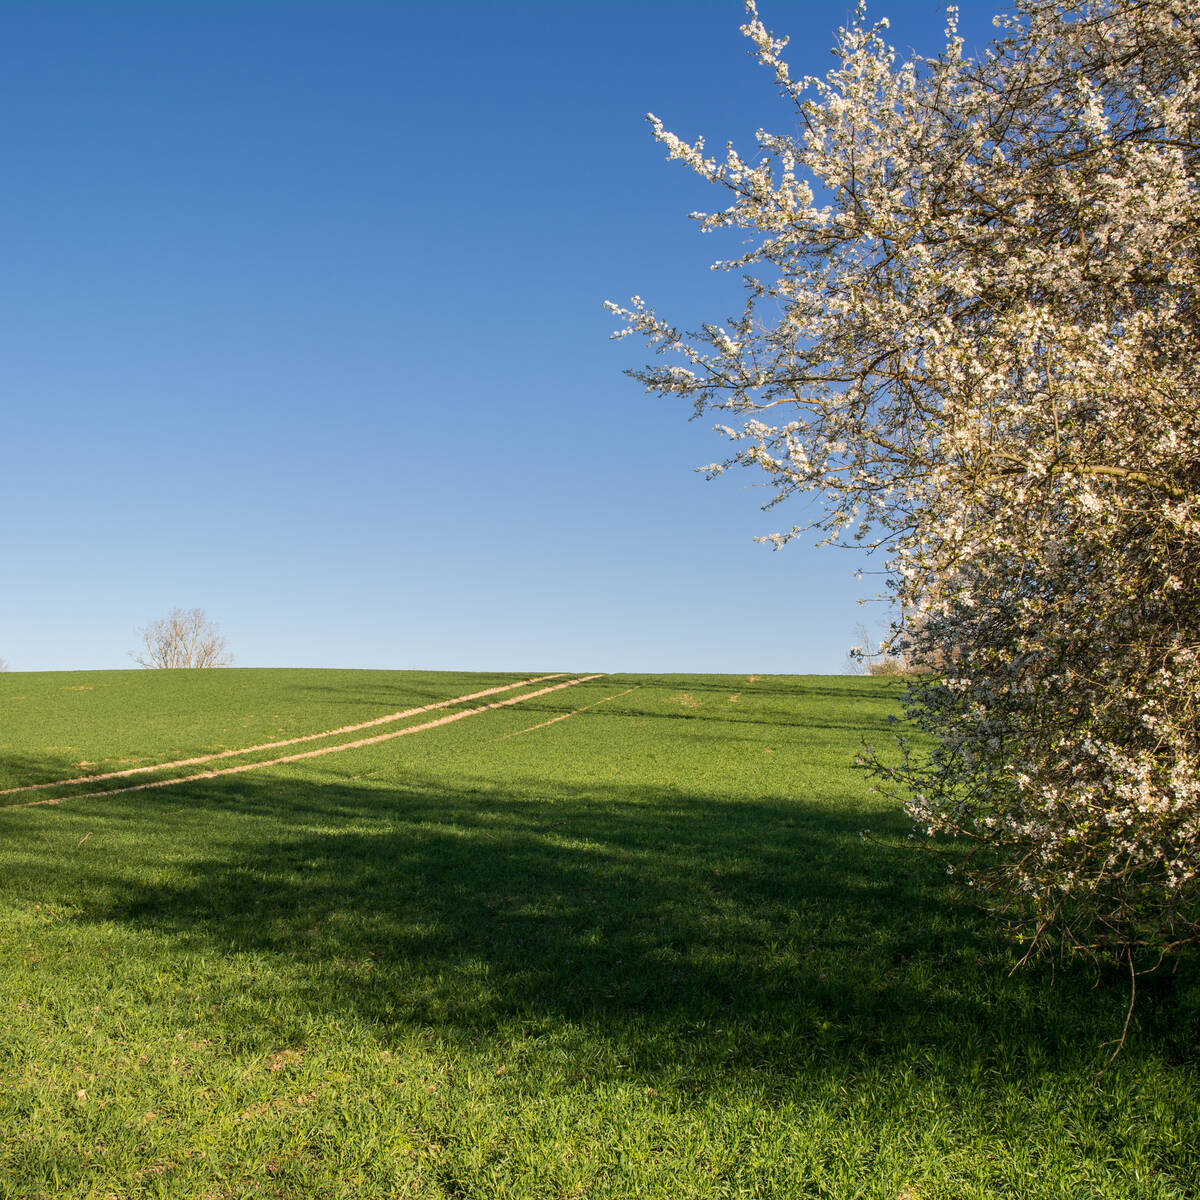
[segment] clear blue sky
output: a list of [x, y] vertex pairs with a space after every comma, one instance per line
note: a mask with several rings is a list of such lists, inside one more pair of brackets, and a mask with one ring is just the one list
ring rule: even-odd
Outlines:
[[[768, 76], [748, 55], [738, 0], [702, 3], [254, 3], [0, 3], [3, 283], [0, 287], [0, 389], [4, 418], [0, 654], [14, 670], [129, 667], [137, 629], [176, 606], [203, 608], [222, 629], [239, 666], [839, 672], [878, 579], [856, 580], [854, 554], [795, 545], [778, 553], [752, 542], [796, 514], [758, 511], [765, 494], [749, 474], [707, 483], [693, 469], [722, 455], [722, 443], [683, 407], [647, 395], [621, 372], [645, 357], [633, 338], [613, 343], [603, 301], [639, 293], [672, 318], [722, 320], [738, 306], [736, 287], [706, 269], [724, 251], [685, 218], [717, 199], [654, 144], [641, 116], [653, 110], [677, 133], [750, 147], [754, 129], [789, 120]], [[846, 3], [761, 1], [765, 22], [792, 37], [793, 70], [822, 74]], [[937, 50], [945, 17], [939, 3], [879, 0], [899, 49]], [[964, 4], [964, 31], [973, 46], [989, 37], [991, 8]]]

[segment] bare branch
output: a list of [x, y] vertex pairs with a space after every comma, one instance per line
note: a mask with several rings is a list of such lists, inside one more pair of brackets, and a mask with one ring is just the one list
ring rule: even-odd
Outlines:
[[176, 608], [165, 618], [152, 622], [139, 632], [143, 645], [142, 653], [131, 653], [135, 660], [141, 667], [163, 669], [224, 667], [232, 664], [233, 658], [227, 649], [225, 640], [200, 609], [183, 610]]

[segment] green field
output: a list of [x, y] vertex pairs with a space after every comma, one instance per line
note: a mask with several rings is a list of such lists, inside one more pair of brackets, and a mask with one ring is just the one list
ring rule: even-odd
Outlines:
[[320, 733], [534, 677], [433, 672], [236, 671], [0, 674], [0, 988], [0, 1197], [422, 1197], [431, 1198], [866, 1197], [885, 1199], [1200, 1197], [1200, 973], [1195, 962], [1143, 979], [1127, 1046], [1098, 1077], [1125, 1016], [1128, 980], [1076, 967], [1012, 969], [1016, 955], [978, 911], [959, 902], [942, 862], [907, 841], [908, 821], [852, 763], [862, 740], [886, 741], [900, 686], [893, 681], [836, 677], [608, 676], [357, 749], [137, 792], [115, 790], [397, 731], [577, 678], [571, 676], [292, 746], [120, 778], [28, 790], [30, 785], [121, 771]]

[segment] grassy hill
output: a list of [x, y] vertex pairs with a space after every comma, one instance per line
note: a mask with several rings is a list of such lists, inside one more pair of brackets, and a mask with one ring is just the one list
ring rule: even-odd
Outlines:
[[1128, 1000], [1122, 980], [1075, 969], [1011, 971], [1016, 956], [976, 910], [955, 904], [943, 862], [911, 847], [906, 818], [852, 764], [862, 740], [886, 740], [900, 683], [837, 677], [603, 677], [376, 672], [234, 670], [0, 675], [0, 1194], [0, 1197], [849, 1197], [925, 1200], [971, 1197], [1193, 1197], [1200, 1193], [1199, 979], [1194, 964], [1144, 981], [1128, 1045], [1097, 1080]]

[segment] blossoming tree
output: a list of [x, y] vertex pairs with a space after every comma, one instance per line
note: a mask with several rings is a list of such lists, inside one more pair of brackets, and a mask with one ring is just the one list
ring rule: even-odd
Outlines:
[[760, 133], [753, 159], [683, 141], [649, 118], [667, 153], [727, 193], [727, 206], [696, 216], [703, 230], [738, 229], [751, 238], [745, 256], [718, 265], [745, 273], [745, 311], [732, 323], [683, 333], [638, 299], [612, 310], [662, 358], [634, 375], [653, 390], [718, 414], [732, 450], [710, 473], [741, 464], [770, 476], [774, 502], [807, 495], [807, 521], [770, 537], [777, 546], [808, 529], [828, 543], [859, 541], [886, 554], [902, 618], [895, 640], [912, 661], [940, 664], [906, 695], [907, 713], [934, 737], [934, 748], [890, 768], [920, 829], [976, 840], [969, 873], [1035, 946], [1083, 949], [1135, 962], [1139, 952], [1170, 953], [1200, 937], [1200, 14], [1189, 0], [1021, 0], [984, 54], [966, 56], [951, 9], [946, 48], [934, 58], [900, 62], [885, 40], [886, 22], [840, 31], [836, 66], [825, 79], [795, 78], [750, 0], [744, 28], [790, 109], [791, 134]]

